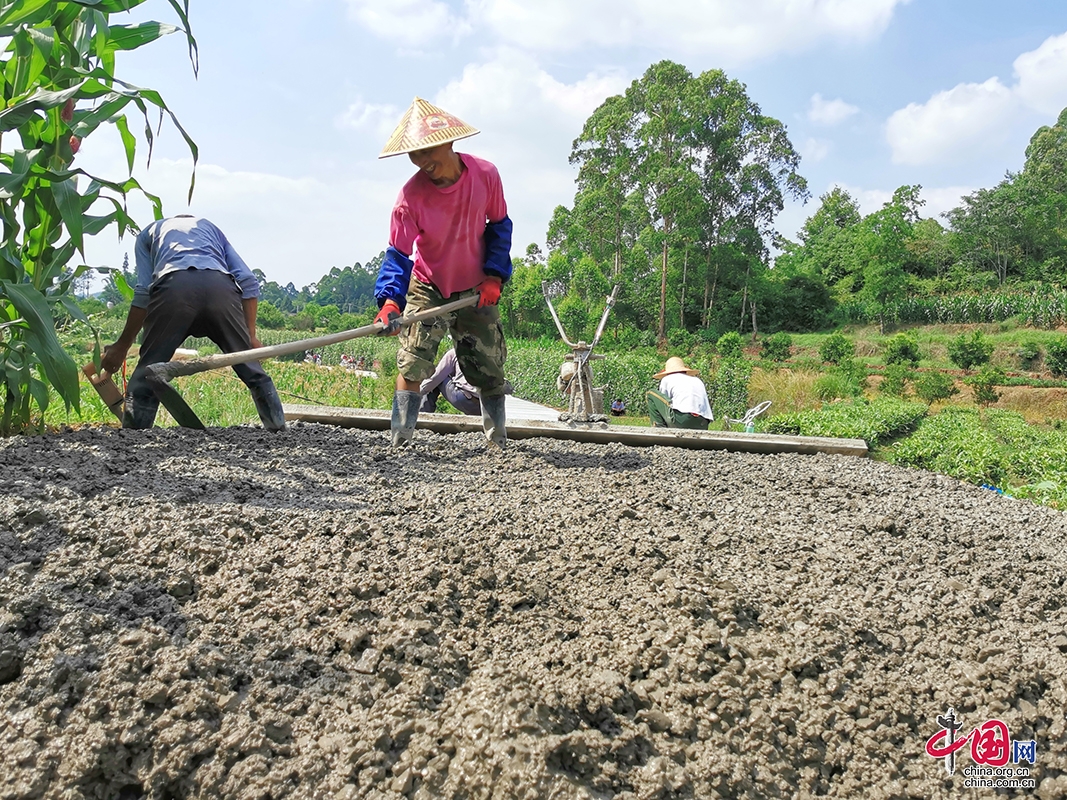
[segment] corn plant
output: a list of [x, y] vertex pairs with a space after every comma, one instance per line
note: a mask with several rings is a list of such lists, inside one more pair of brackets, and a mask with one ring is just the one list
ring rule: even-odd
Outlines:
[[[188, 0], [167, 0], [179, 19], [181, 27], [157, 22], [113, 25], [110, 17], [140, 5], [147, 0], [0, 0], [0, 39], [6, 46], [0, 58], [0, 89], [4, 103], [0, 113], [0, 214], [4, 236], [0, 248], [0, 393], [3, 397], [0, 435], [26, 429], [31, 424], [33, 403], [42, 415], [50, 401], [49, 384], [69, 409], [80, 411], [78, 371], [73, 359], [60, 347], [52, 312], [59, 305], [78, 321], [89, 322], [67, 295], [72, 283], [90, 268], [84, 263], [69, 267], [76, 254], [84, 261], [84, 238], [114, 226], [120, 236], [138, 229], [126, 209], [127, 194], [138, 191], [150, 200], [157, 218], [162, 216], [161, 203], [132, 177], [137, 142], [124, 111], [131, 106], [143, 116], [150, 160], [154, 136], [152, 115], [169, 115], [191, 150], [195, 166], [198, 150], [157, 92], [127, 83], [115, 77], [116, 54], [144, 46], [169, 33], [184, 32], [195, 72], [196, 44], [188, 24]], [[113, 125], [122, 137], [129, 173], [118, 181], [92, 175], [73, 165], [83, 140], [104, 124]], [[99, 341], [93, 357], [99, 359]]]

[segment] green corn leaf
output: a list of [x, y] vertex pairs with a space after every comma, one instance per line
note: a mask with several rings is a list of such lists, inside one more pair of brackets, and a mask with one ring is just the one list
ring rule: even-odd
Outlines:
[[194, 76], [198, 76], [198, 45], [192, 33], [188, 17], [189, 7], [189, 0], [184, 0], [181, 4], [176, 0], [169, 0], [170, 4], [178, 16], [186, 33], [189, 51], [189, 57], [193, 68]]
[[127, 302], [132, 302], [134, 295], [134, 289], [130, 287], [126, 279], [121, 270], [114, 270], [114, 279], [116, 287]]
[[0, 16], [0, 37], [9, 36], [18, 25], [34, 24], [47, 18], [52, 4], [52, 0], [18, 0], [9, 6], [7, 10]]
[[37, 378], [31, 377], [29, 385], [30, 392], [42, 413], [47, 409], [50, 399], [50, 392], [47, 384]]
[[128, 169], [131, 176], [134, 168], [136, 149], [136, 139], [129, 130], [128, 121], [126, 115], [121, 115], [115, 118], [114, 123], [120, 134], [122, 140], [127, 161]]
[[83, 224], [81, 198], [78, 193], [74, 178], [51, 184], [52, 191], [55, 201], [72, 242], [84, 258]]
[[150, 43], [164, 36], [177, 32], [181, 29], [173, 25], [153, 21], [134, 25], [113, 25], [108, 28], [106, 48], [115, 51], [126, 51], [133, 50]]
[[40, 362], [45, 374], [67, 406], [80, 411], [80, 399], [77, 366], [61, 345], [57, 336], [48, 303], [42, 293], [27, 284], [0, 283], [6, 297], [26, 321], [25, 339], [31, 350]]

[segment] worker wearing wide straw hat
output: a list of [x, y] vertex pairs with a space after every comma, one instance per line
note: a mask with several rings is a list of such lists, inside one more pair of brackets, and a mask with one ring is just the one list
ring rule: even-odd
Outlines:
[[[388, 247], [374, 289], [380, 310], [376, 320], [388, 326], [384, 333], [396, 334], [400, 315], [428, 310], [473, 293], [479, 294], [478, 306], [462, 309], [442, 318], [455, 342], [456, 356], [463, 374], [479, 391], [485, 433], [489, 440], [502, 447], [506, 441], [504, 401], [506, 347], [497, 306], [502, 284], [511, 277], [510, 252], [512, 229], [497, 168], [490, 162], [453, 150], [453, 142], [477, 134], [478, 130], [418, 97], [414, 100], [379, 157], [406, 154], [419, 171], [404, 185], [393, 208]], [[412, 439], [421, 400], [420, 383], [433, 374], [438, 350], [446, 326], [438, 324], [413, 325], [401, 332], [397, 359], [398, 369], [391, 424], [393, 446], [406, 446]]]
[[670, 357], [662, 371], [654, 375], [660, 382], [658, 390], [648, 390], [647, 399], [650, 418], [654, 427], [660, 427], [707, 430], [710, 422], [714, 419], [704, 384], [697, 376], [698, 372], [687, 367], [680, 357]]

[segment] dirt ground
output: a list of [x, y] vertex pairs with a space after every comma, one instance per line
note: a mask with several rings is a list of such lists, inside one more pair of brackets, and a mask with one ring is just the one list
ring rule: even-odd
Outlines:
[[965, 785], [976, 763], [969, 745], [956, 754], [955, 775], [923, 749], [952, 707], [964, 738], [993, 718], [1004, 722], [1013, 741], [1036, 741], [1035, 787], [996, 795], [1067, 798], [1067, 515], [931, 474], [843, 456], [769, 456], [524, 441], [497, 453], [475, 434], [446, 437], [419, 432], [412, 450], [392, 452], [385, 435], [298, 424], [275, 436], [251, 427], [209, 431], [96, 429], [0, 441], [0, 798], [556, 798], [991, 797], [996, 792]]

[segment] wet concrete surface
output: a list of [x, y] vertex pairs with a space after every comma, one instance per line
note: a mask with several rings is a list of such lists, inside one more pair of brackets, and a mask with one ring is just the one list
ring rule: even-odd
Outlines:
[[1006, 796], [1067, 797], [1067, 515], [938, 476], [845, 456], [752, 455], [528, 440], [496, 452], [476, 433], [442, 437], [420, 431], [412, 449], [394, 453], [382, 434], [298, 424], [276, 436], [251, 427], [209, 431], [92, 429], [0, 442], [0, 798], [549, 798], [986, 797], [994, 791], [965, 789], [963, 770], [974, 764], [969, 748], [958, 751], [955, 776], [923, 750], [941, 715], [954, 708], [964, 736], [991, 718], [1004, 721], [1013, 740], [1036, 741], [1035, 789]]

